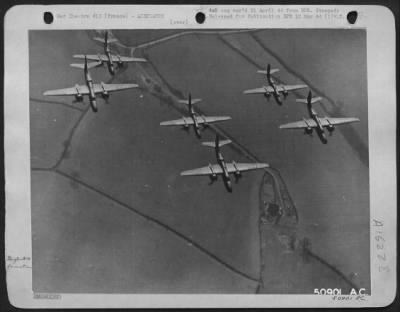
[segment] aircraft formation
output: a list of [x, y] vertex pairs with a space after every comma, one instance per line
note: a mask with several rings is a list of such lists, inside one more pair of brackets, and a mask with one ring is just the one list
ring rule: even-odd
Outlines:
[[[322, 100], [322, 97], [312, 97], [312, 93], [310, 90], [306, 99], [296, 99], [296, 102], [306, 104], [309, 116], [308, 119], [303, 118], [303, 120], [286, 124], [280, 125], [279, 129], [304, 129], [304, 133], [311, 136], [314, 130], [315, 130], [319, 138], [323, 144], [327, 144], [328, 140], [325, 131], [326, 128], [331, 136], [335, 128], [335, 126], [349, 123], [358, 122], [358, 118], [351, 117], [345, 118], [319, 117], [315, 110], [312, 108], [312, 104]], [[303, 84], [291, 85], [277, 84], [272, 77], [273, 74], [279, 71], [279, 69], [272, 69], [269, 63], [266, 70], [258, 70], [257, 73], [267, 75], [267, 85], [260, 88], [245, 90], [242, 94], [263, 94], [268, 100], [272, 94], [278, 105], [283, 105], [281, 94], [286, 99], [289, 93], [289, 92], [301, 89], [308, 88], [308, 86]]]
[[117, 54], [112, 54], [109, 47], [109, 43], [117, 42], [117, 39], [113, 38], [109, 39], [108, 36], [108, 32], [105, 32], [105, 37], [103, 38], [95, 37], [94, 40], [104, 43], [104, 54], [89, 55], [85, 55], [79, 54], [73, 56], [74, 58], [92, 60], [90, 61], [95, 61], [98, 66], [106, 65], [110, 74], [113, 75], [115, 74], [115, 67], [122, 67], [124, 63], [141, 62], [147, 62], [147, 60], [143, 58], [137, 58], [131, 57], [121, 56]]
[[[94, 83], [89, 71], [89, 69], [106, 65], [110, 74], [115, 75], [115, 67], [122, 67], [124, 63], [139, 62], [146, 62], [146, 60], [142, 58], [125, 57], [123, 56], [111, 54], [109, 46], [109, 42], [116, 42], [117, 40], [108, 38], [108, 32], [105, 32], [104, 39], [96, 37], [93, 39], [104, 43], [104, 54], [90, 55], [74, 55], [73, 58], [84, 59], [84, 64], [70, 64], [71, 67], [83, 69], [84, 71], [85, 85], [80, 85], [76, 84], [75, 86], [61, 89], [51, 90], [44, 92], [44, 96], [74, 96], [77, 102], [82, 102], [84, 94], [89, 97], [89, 103], [94, 113], [98, 111], [96, 100], [96, 95], [100, 93], [104, 100], [108, 99], [111, 92], [135, 88], [139, 87], [138, 85], [133, 83], [125, 84], [107, 84], [103, 82], [99, 84]], [[88, 60], [95, 61], [89, 63]]]
[[[77, 54], [72, 57], [85, 60], [83, 64], [70, 64], [71, 67], [83, 69], [85, 81], [84, 85], [76, 85], [68, 88], [45, 91], [44, 96], [74, 96], [77, 102], [82, 102], [84, 94], [88, 96], [90, 105], [93, 112], [97, 112], [96, 95], [100, 94], [106, 101], [112, 92], [140, 87], [134, 83], [118, 84], [94, 83], [89, 72], [91, 68], [106, 66], [110, 74], [114, 76], [116, 68], [122, 67], [124, 63], [139, 62], [147, 62], [142, 58], [127, 57], [111, 53], [109, 44], [118, 40], [108, 37], [108, 32], [105, 32], [104, 38], [95, 37], [94, 39], [103, 43], [104, 54], [89, 55], [85, 54]], [[232, 140], [221, 140], [217, 133], [214, 142], [202, 142], [203, 146], [215, 148], [216, 164], [209, 164], [203, 167], [181, 172], [180, 176], [209, 176], [211, 185], [221, 177], [227, 191], [232, 193], [231, 173], [237, 183], [242, 176], [242, 172], [269, 168], [269, 163], [246, 163], [226, 162], [220, 150], [222, 146], [229, 144]], [[306, 104], [309, 117], [298, 121], [280, 125], [279, 129], [304, 129], [304, 133], [311, 136], [314, 130], [323, 144], [327, 144], [326, 128], [331, 135], [337, 125], [359, 122], [359, 118], [341, 118], [319, 117], [311, 105], [323, 99], [319, 97], [313, 97], [310, 90], [306, 99], [296, 99], [296, 102]], [[188, 99], [181, 99], [177, 102], [188, 106], [188, 115], [175, 120], [161, 122], [160, 126], [179, 126], [186, 130], [192, 127], [197, 138], [201, 138], [202, 131], [214, 123], [231, 120], [231, 116], [207, 116], [198, 114], [194, 108], [194, 104], [201, 102], [201, 99], [193, 98], [189, 92]], [[282, 96], [285, 100], [289, 92], [309, 87], [303, 84], [291, 85], [276, 83], [272, 75], [280, 70], [274, 69], [268, 64], [267, 69], [261, 69], [256, 72], [266, 76], [267, 84], [255, 89], [244, 90], [243, 94], [262, 94], [269, 100], [272, 95], [279, 106], [283, 104]]]
[[191, 99], [191, 95], [189, 92], [188, 100], [180, 100], [177, 102], [188, 105], [189, 117], [182, 117], [181, 119], [162, 122], [159, 124], [162, 126], [182, 126], [185, 130], [189, 130], [190, 125], [192, 125], [195, 133], [198, 138], [201, 138], [201, 126], [206, 129], [209, 125], [209, 124], [227, 120], [229, 120], [232, 118], [229, 116], [206, 116], [202, 115], [202, 116], [198, 115], [194, 110], [193, 105], [201, 101], [201, 99]]

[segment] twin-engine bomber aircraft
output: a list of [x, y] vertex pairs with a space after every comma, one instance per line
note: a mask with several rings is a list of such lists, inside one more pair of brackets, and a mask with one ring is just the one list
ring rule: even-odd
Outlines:
[[313, 129], [315, 129], [319, 137], [323, 144], [327, 144], [327, 137], [324, 128], [328, 128], [327, 129], [331, 135], [335, 129], [335, 125], [347, 124], [348, 123], [358, 122], [360, 118], [355, 118], [351, 117], [347, 118], [337, 118], [323, 117], [319, 117], [312, 107], [312, 104], [321, 100], [321, 97], [313, 97], [310, 90], [306, 99], [296, 99], [297, 102], [303, 103], [307, 104], [310, 119], [303, 119], [303, 120], [286, 124], [280, 126], [281, 129], [304, 129], [306, 134], [312, 135]]
[[211, 123], [229, 120], [232, 118], [228, 116], [210, 116], [198, 115], [194, 110], [193, 105], [201, 101], [201, 99], [192, 99], [190, 92], [187, 100], [178, 100], [179, 103], [187, 104], [189, 112], [189, 117], [182, 117], [181, 119], [169, 121], [161, 122], [160, 125], [163, 126], [182, 126], [185, 130], [189, 130], [189, 125], [193, 125], [194, 130], [197, 137], [201, 139], [201, 131], [200, 124], [205, 128]]
[[46, 91], [43, 95], [48, 96], [75, 96], [77, 102], [83, 101], [83, 95], [88, 95], [91, 107], [94, 113], [98, 111], [96, 101], [96, 94], [101, 94], [104, 99], [106, 99], [109, 97], [109, 93], [121, 90], [129, 89], [138, 87], [138, 84], [107, 84], [102, 82], [99, 84], [94, 84], [90, 74], [89, 69], [90, 68], [98, 66], [98, 63], [87, 63], [86, 57], [84, 64], [71, 64], [72, 67], [80, 68], [84, 68], [85, 80], [86, 85], [79, 85], [77, 84], [73, 87]]
[[242, 176], [242, 172], [247, 171], [261, 169], [269, 167], [269, 165], [265, 163], [237, 163], [233, 161], [230, 163], [226, 163], [223, 156], [220, 151], [220, 147], [227, 144], [232, 142], [229, 140], [219, 140], [219, 136], [217, 133], [216, 137], [215, 142], [203, 142], [202, 145], [210, 147], [214, 147], [217, 160], [217, 164], [209, 164], [208, 166], [191, 170], [181, 172], [181, 176], [197, 176], [208, 175], [211, 181], [210, 185], [218, 179], [218, 175], [222, 176], [223, 181], [226, 188], [228, 192], [232, 192], [232, 185], [231, 180], [229, 174], [233, 173], [237, 183]]
[[246, 90], [242, 93], [247, 94], [263, 94], [268, 100], [272, 94], [279, 105], [282, 105], [282, 101], [280, 96], [281, 94], [286, 98], [290, 91], [306, 88], [308, 86], [303, 84], [296, 85], [292, 85], [276, 84], [272, 77], [272, 74], [279, 71], [279, 69], [272, 69], [269, 63], [266, 70], [258, 70], [257, 73], [266, 75], [267, 77], [268, 86], [263, 86], [260, 88]]
[[124, 56], [116, 55], [112, 55], [109, 47], [109, 43], [115, 42], [118, 40], [113, 38], [109, 39], [108, 36], [108, 32], [106, 32], [104, 39], [97, 37], [93, 39], [104, 43], [104, 53], [106, 54], [84, 55], [79, 54], [72, 56], [75, 58], [84, 59], [85, 57], [89, 60], [98, 62], [99, 66], [106, 64], [111, 75], [115, 75], [115, 64], [121, 68], [124, 63], [139, 62], [147, 62], [147, 60], [143, 58], [126, 57]]

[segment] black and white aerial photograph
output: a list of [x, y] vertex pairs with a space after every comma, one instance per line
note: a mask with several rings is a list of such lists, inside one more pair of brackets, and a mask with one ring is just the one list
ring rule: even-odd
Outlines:
[[283, 29], [157, 29], [29, 30], [29, 94], [32, 250], [32, 285], [34, 293], [81, 294], [321, 294], [344, 295], [354, 291], [371, 294], [367, 54], [366, 29]]

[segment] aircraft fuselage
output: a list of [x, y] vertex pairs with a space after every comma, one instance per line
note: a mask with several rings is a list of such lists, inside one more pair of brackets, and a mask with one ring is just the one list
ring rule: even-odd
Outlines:
[[107, 66], [109, 71], [111, 75], [114, 75], [115, 73], [115, 68], [114, 64], [112, 60], [112, 56], [109, 50], [107, 50], [106, 53], [107, 59], [108, 57]]
[[231, 181], [226, 165], [225, 161], [221, 153], [217, 150], [216, 152], [217, 162], [221, 168], [222, 170], [222, 176], [225, 187], [226, 188], [228, 192], [232, 192], [232, 185]]
[[316, 123], [317, 127], [315, 128], [318, 136], [323, 144], [327, 144], [327, 139], [325, 131], [317, 114], [313, 108], [311, 107], [311, 103], [308, 103], [308, 107], [310, 118], [312, 118]]
[[189, 114], [193, 121], [193, 125], [195, 133], [198, 138], [201, 138], [200, 126], [199, 126], [195, 111], [193, 107], [190, 100], [189, 105]]
[[197, 120], [196, 115], [195, 113], [191, 113], [191, 117], [193, 121], [193, 125], [195, 133], [198, 138], [202, 138], [201, 137], [200, 127]]
[[97, 112], [96, 96], [94, 90], [93, 81], [89, 72], [86, 68], [85, 70], [85, 76], [86, 84], [88, 88], [89, 92], [89, 101], [93, 111], [96, 112]]
[[111, 52], [109, 48], [108, 43], [109, 42], [105, 41], [104, 51], [107, 58], [107, 66], [109, 71], [111, 75], [114, 75], [115, 73], [115, 69], [113, 61], [112, 62], [112, 57]]
[[276, 85], [274, 81], [270, 75], [271, 74], [268, 74], [267, 79], [269, 84], [272, 88], [273, 90], [273, 94], [274, 98], [279, 105], [282, 105], [282, 103], [279, 92], [277, 90]]

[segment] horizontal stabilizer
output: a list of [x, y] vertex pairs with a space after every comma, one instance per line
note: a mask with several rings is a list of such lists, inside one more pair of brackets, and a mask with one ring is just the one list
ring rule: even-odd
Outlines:
[[[191, 104], [195, 104], [202, 101], [202, 99], [198, 98], [194, 98], [196, 99], [191, 99]], [[189, 101], [185, 99], [181, 100], [178, 100], [178, 103], [180, 103], [184, 104], [189, 105]]]
[[[103, 38], [98, 37], [94, 37], [93, 39], [100, 42], [105, 43], [105, 39]], [[117, 42], [118, 40], [114, 38], [108, 38], [107, 41], [109, 43]]]
[[[202, 142], [203, 147], [204, 146], [211, 147], [216, 147], [215, 142], [211, 141], [207, 141], [209, 142]], [[220, 147], [231, 143], [233, 141], [229, 140], [222, 140], [218, 142]]]
[[[102, 62], [89, 62], [91, 63], [87, 63], [87, 67], [88, 69], [100, 66], [102, 65]], [[71, 66], [71, 67], [83, 69], [85, 68], [85, 64], [80, 64], [74, 63], [69, 65]]]
[[[257, 70], [257, 73], [267, 75], [268, 73], [268, 71], [266, 70]], [[279, 69], [271, 69], [270, 72], [270, 74], [273, 74], [279, 71]]]
[[[315, 97], [311, 98], [311, 99], [310, 103], [314, 103], [319, 101], [322, 100], [322, 97]], [[296, 102], [307, 104], [308, 102], [308, 100], [306, 99], [296, 99]]]
[[311, 99], [311, 103], [314, 103], [322, 100], [322, 97], [314, 97]]

